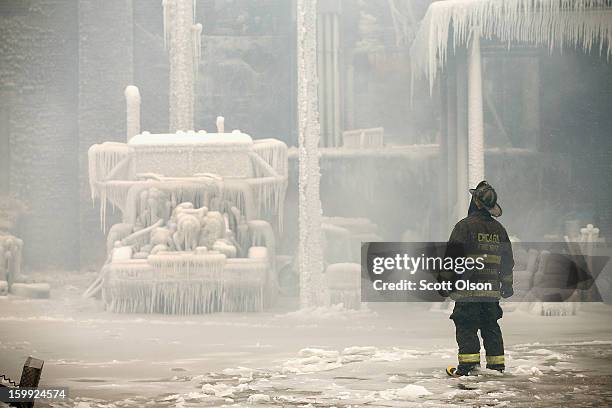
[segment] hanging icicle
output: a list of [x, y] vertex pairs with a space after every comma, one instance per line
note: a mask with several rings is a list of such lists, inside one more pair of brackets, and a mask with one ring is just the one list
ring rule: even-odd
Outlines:
[[[431, 92], [438, 70], [444, 67], [449, 46], [453, 50], [468, 43], [473, 27], [480, 27], [481, 38], [494, 39], [510, 45], [520, 43], [526, 43], [538, 46], [546, 46], [550, 52], [557, 49], [562, 51], [565, 46], [580, 48], [586, 52], [590, 52], [594, 44], [599, 43], [599, 53], [609, 59], [612, 54], [612, 9], [607, 0], [446, 0], [432, 3], [426, 13], [411, 49], [412, 65], [412, 75], [424, 74], [429, 80]], [[448, 44], [450, 32], [452, 44]]]
[[99, 183], [107, 180], [108, 177], [121, 161], [129, 157], [129, 147], [124, 143], [106, 142], [105, 143], [92, 145], [88, 151], [88, 173], [91, 196], [93, 201], [99, 193]]
[[281, 176], [288, 176], [288, 152], [287, 145], [282, 141], [275, 139], [259, 139], [253, 141], [253, 150]]
[[228, 259], [220, 253], [195, 251], [195, 253], [175, 252], [167, 252], [149, 256], [148, 260], [132, 260], [107, 264], [102, 271], [102, 288], [103, 298], [109, 311], [121, 313], [158, 313], [183, 315], [219, 312], [231, 312], [262, 311], [265, 303], [264, 294], [270, 292], [265, 288], [271, 284], [268, 274], [270, 260], [268, 255], [261, 257], [251, 254], [250, 258]]

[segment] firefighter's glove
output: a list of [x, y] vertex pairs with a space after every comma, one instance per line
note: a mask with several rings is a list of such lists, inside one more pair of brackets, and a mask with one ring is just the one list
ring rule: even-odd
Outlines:
[[511, 297], [514, 293], [513, 289], [511, 285], [502, 285], [501, 290], [501, 297], [505, 299]]

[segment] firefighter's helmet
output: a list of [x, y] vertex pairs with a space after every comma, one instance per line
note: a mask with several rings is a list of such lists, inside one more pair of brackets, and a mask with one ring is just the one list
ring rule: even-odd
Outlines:
[[477, 185], [475, 189], [470, 189], [469, 191], [472, 195], [475, 200], [476, 200], [486, 208], [492, 216], [497, 217], [502, 216], [502, 209], [497, 202], [497, 194], [493, 187], [486, 181], [483, 180]]

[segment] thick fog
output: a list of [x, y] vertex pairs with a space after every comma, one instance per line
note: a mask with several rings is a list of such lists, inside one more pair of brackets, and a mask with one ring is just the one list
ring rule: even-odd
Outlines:
[[[46, 360], [41, 385], [69, 387], [71, 396], [53, 407], [102, 408], [140, 406], [289, 406], [556, 405], [610, 406], [611, 276], [605, 244], [612, 236], [612, 11], [607, 1], [506, 0], [78, 0], [2, 0], [0, 8], [0, 386], [13, 386], [28, 355]], [[436, 290], [421, 303], [402, 292], [394, 300], [372, 292], [362, 242], [446, 242], [456, 223], [467, 215], [470, 192], [484, 178], [494, 187], [497, 202], [483, 208], [503, 207], [501, 235], [484, 232], [483, 245], [495, 249], [500, 237], [513, 242], [514, 272], [496, 274], [495, 323], [505, 314], [500, 353], [486, 352], [487, 370], [474, 378], [448, 379], [443, 367], [467, 357], [478, 360], [477, 350], [458, 352], [451, 312], [455, 304]], [[559, 270], [554, 245], [565, 255], [583, 256], [587, 284], [562, 283], [569, 297], [543, 299], [537, 286]], [[509, 374], [491, 370], [489, 359], [505, 360]], [[503, 265], [497, 254], [489, 263]]]

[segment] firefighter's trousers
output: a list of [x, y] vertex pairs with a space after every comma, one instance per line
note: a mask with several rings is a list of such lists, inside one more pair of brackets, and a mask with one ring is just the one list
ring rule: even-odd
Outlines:
[[480, 340], [478, 336], [479, 329], [486, 352], [486, 368], [500, 370], [505, 370], [503, 338], [497, 321], [504, 314], [498, 302], [456, 302], [451, 318], [454, 322], [456, 327], [456, 338], [458, 346], [458, 372], [465, 375], [476, 366], [480, 366]]

